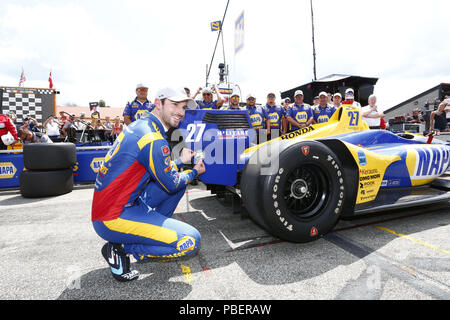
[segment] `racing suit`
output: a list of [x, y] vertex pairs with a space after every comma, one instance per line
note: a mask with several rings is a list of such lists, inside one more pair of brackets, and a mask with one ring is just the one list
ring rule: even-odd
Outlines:
[[[313, 115], [312, 109], [310, 105], [304, 103], [300, 106], [295, 103], [287, 110], [286, 114], [286, 118], [290, 117], [295, 120], [300, 124], [306, 124], [307, 122]], [[294, 131], [299, 129], [299, 127], [295, 126], [290, 123], [288, 123], [288, 131]]]
[[149, 100], [147, 100], [143, 103], [139, 102], [137, 98], [137, 97], [133, 100], [128, 102], [124, 110], [123, 115], [124, 116], [129, 116], [132, 122], [136, 121], [138, 119], [143, 118], [149, 115], [152, 110], [153, 110], [154, 106]]
[[210, 110], [214, 109], [218, 109], [217, 106], [218, 100], [215, 100], [207, 102], [203, 100], [195, 100], [195, 101], [197, 104], [197, 108], [200, 109]]
[[96, 180], [92, 208], [92, 216], [93, 226], [98, 235], [109, 242], [123, 244], [125, 252], [132, 255], [138, 260], [154, 257], [161, 258], [177, 257], [193, 253], [199, 248], [200, 240], [200, 234], [195, 228], [171, 217], [184, 193], [187, 185], [196, 177], [197, 173], [195, 169], [178, 173], [178, 167], [182, 165], [180, 159], [171, 162], [169, 147], [163, 125], [154, 115], [150, 114], [147, 118], [135, 121], [122, 131], [105, 157], [104, 163], [100, 169]]

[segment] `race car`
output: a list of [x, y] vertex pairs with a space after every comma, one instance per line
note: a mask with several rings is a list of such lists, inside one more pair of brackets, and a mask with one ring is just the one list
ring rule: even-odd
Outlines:
[[362, 121], [360, 109], [346, 101], [334, 114], [327, 123], [313, 125], [262, 143], [254, 144], [257, 133], [252, 128], [246, 111], [187, 110], [184, 120], [180, 125], [180, 134], [184, 140], [180, 147], [187, 147], [203, 155], [206, 171], [200, 178], [212, 192], [219, 193], [225, 190], [235, 192], [250, 218], [273, 235], [283, 240], [302, 243], [315, 240], [332, 230], [339, 218], [371, 213], [450, 200], [450, 181], [441, 177], [450, 166], [450, 144], [431, 137], [403, 133], [397, 134], [384, 130], [370, 130], [366, 122]]

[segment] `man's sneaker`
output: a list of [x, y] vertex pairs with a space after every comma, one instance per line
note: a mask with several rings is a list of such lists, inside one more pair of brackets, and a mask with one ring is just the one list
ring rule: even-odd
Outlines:
[[103, 256], [110, 266], [111, 273], [116, 280], [123, 282], [135, 280], [139, 277], [139, 272], [136, 270], [130, 270], [130, 260], [123, 248], [121, 244], [115, 244], [108, 242], [102, 247], [101, 251]]

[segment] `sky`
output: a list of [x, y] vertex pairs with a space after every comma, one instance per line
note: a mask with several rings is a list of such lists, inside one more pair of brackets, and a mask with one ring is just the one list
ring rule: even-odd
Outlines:
[[[57, 99], [58, 105], [75, 104], [81, 106], [103, 99], [111, 107], [123, 108], [127, 101], [134, 99], [136, 83], [145, 83], [149, 88], [149, 97], [152, 101], [158, 89], [166, 86], [189, 87], [192, 92], [205, 85], [206, 65], [210, 63], [218, 33], [210, 31], [210, 22], [222, 19], [228, 0], [168, 1], [130, 0], [126, 1], [82, 0], [0, 0], [0, 86], [17, 86], [23, 68], [27, 87], [48, 87], [48, 78], [51, 70], [55, 88], [60, 92]], [[377, 96], [379, 109], [385, 110], [441, 83], [450, 83], [450, 0], [376, 0], [313, 0], [317, 73], [317, 79], [332, 74], [345, 74], [379, 78], [374, 92]], [[229, 80], [239, 85], [243, 97], [250, 93], [257, 95], [257, 102], [264, 103], [268, 92], [278, 93], [313, 81], [313, 68], [310, 0], [244, 0], [230, 0], [223, 26], [225, 60], [230, 72]], [[244, 11], [244, 47], [235, 55], [234, 48], [235, 20]], [[218, 64], [224, 60], [222, 42], [220, 42], [211, 68], [210, 82], [218, 82]]]

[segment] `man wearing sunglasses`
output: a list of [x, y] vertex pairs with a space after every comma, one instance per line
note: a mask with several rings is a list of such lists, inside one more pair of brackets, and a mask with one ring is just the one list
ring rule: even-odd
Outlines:
[[[215, 87], [211, 90], [210, 88], [199, 88], [195, 94], [192, 98], [194, 99], [197, 104], [198, 109], [205, 109], [209, 110], [214, 109], [220, 109], [222, 106], [225, 100]], [[195, 98], [201, 91], [203, 100], [195, 100]], [[217, 96], [217, 100], [213, 100], [213, 94], [214, 92]]]
[[137, 95], [135, 99], [128, 102], [125, 108], [123, 113], [124, 121], [127, 126], [138, 119], [147, 117], [153, 109], [154, 105], [147, 99], [148, 93], [148, 87], [141, 83], [136, 86], [136, 93]]
[[230, 98], [229, 102], [229, 106], [227, 105], [222, 107], [221, 110], [245, 110], [245, 108], [239, 106], [240, 98], [239, 94], [236, 92], [234, 92]]

